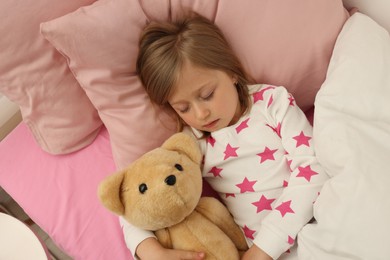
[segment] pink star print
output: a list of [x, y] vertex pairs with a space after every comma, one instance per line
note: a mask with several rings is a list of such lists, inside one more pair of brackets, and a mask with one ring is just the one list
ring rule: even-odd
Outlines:
[[272, 127], [271, 125], [267, 124], [265, 125], [271, 128], [280, 138], [281, 136], [281, 123], [278, 123], [276, 127]]
[[212, 136], [209, 136], [207, 139], [207, 143], [209, 143], [213, 148], [216, 141]]
[[236, 186], [239, 188], [240, 188], [240, 193], [251, 192], [255, 191], [254, 190], [253, 188], [254, 184], [258, 181], [250, 181], [245, 177], [242, 183], [237, 184]]
[[225, 196], [225, 198], [231, 197], [235, 198], [235, 194], [233, 193], [226, 193]]
[[237, 135], [239, 133], [244, 129], [248, 127], [248, 124], [247, 124], [249, 120], [249, 118], [240, 123], [240, 125], [236, 127], [236, 129]]
[[267, 147], [266, 146], [264, 152], [257, 154], [257, 155], [261, 157], [261, 159], [260, 163], [262, 163], [267, 160], [275, 160], [274, 155], [274, 154], [277, 150], [278, 149], [272, 150]]
[[293, 245], [295, 241], [295, 239], [290, 236], [288, 236], [288, 243], [291, 245]]
[[268, 102], [267, 107], [268, 108], [272, 105], [273, 101], [273, 96], [272, 94]]
[[291, 199], [290, 201], [284, 202], [277, 207], [275, 208], [278, 210], [279, 210], [283, 218], [287, 213], [296, 213], [291, 209], [290, 205], [291, 203]]
[[289, 97], [289, 101], [290, 101], [289, 105], [292, 106], [294, 106], [294, 103], [295, 99], [294, 98], [290, 93]]
[[254, 238], [253, 234], [257, 231], [253, 230], [250, 229], [250, 228], [245, 225], [243, 228], [244, 233], [246, 237], [253, 240]]
[[263, 194], [259, 200], [260, 201], [253, 202], [252, 204], [257, 207], [257, 213], [258, 213], [264, 210], [272, 210], [272, 209], [271, 205], [274, 200], [275, 202], [275, 199], [267, 199]]
[[274, 89], [275, 87], [270, 86], [268, 87], [267, 87], [253, 94], [254, 99], [254, 103], [255, 103], [260, 100], [260, 101], [264, 100], [264, 99], [263, 95], [265, 91], [270, 89]]
[[236, 152], [236, 149], [237, 151], [238, 147], [232, 147], [229, 143], [226, 147], [224, 154], [225, 154], [224, 160], [225, 160], [231, 157], [236, 157], [238, 156]]
[[304, 177], [309, 183], [311, 179], [311, 178], [314, 174], [315, 175], [319, 174], [311, 169], [310, 165], [309, 165], [305, 167], [298, 167], [299, 173], [298, 172], [297, 177]]
[[302, 130], [299, 135], [292, 138], [295, 139], [297, 142], [296, 147], [298, 147], [302, 145], [305, 145], [309, 147], [310, 146], [309, 144], [309, 140], [312, 138], [308, 136], [305, 136], [304, 134]]
[[222, 170], [222, 168], [219, 168], [214, 166], [209, 172], [210, 174], [211, 172], [214, 176], [215, 177], [222, 177], [220, 174], [220, 173]]

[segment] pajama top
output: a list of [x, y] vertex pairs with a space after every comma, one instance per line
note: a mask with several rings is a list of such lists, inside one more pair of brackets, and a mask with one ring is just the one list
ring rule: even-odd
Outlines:
[[[218, 193], [232, 214], [236, 222], [242, 229], [249, 245], [255, 244], [272, 257], [276, 259], [293, 245], [298, 232], [313, 216], [313, 206], [322, 186], [329, 177], [319, 164], [315, 156], [312, 135], [312, 128], [305, 115], [297, 106], [293, 98], [284, 87], [278, 87], [267, 85], [254, 85], [249, 87], [252, 101], [252, 107], [249, 113], [242, 116], [236, 124], [211, 133], [208, 138], [199, 140], [204, 157], [203, 176]], [[199, 131], [192, 129], [195, 135], [200, 135]]]
[[[293, 97], [289, 94], [285, 88], [268, 85], [254, 85], [249, 87], [252, 102], [252, 106], [249, 112], [242, 116], [236, 124], [211, 133], [207, 139], [199, 139], [199, 144], [204, 155], [202, 175], [219, 194], [233, 216], [237, 224], [241, 227], [249, 245], [255, 244], [273, 258], [276, 259], [293, 245], [298, 232], [313, 216], [313, 204], [319, 194], [321, 188], [328, 176], [319, 164], [315, 156], [312, 135], [312, 128], [303, 112], [298, 108]], [[121, 218], [121, 223], [127, 245], [134, 255], [136, 247], [143, 239], [153, 236], [151, 232], [146, 231], [136, 228]], [[194, 135], [200, 135], [199, 131], [193, 129]]]

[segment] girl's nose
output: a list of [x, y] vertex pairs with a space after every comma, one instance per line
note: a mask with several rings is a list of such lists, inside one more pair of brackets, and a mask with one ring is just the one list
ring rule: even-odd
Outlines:
[[196, 117], [201, 120], [205, 119], [209, 116], [210, 112], [208, 108], [204, 106], [200, 105], [201, 106], [196, 106], [195, 109]]

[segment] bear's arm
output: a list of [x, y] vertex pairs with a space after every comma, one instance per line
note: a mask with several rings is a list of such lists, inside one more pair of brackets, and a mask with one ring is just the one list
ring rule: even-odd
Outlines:
[[228, 235], [233, 242], [240, 251], [243, 251], [248, 249], [246, 241], [244, 237], [243, 233], [237, 224], [235, 223], [233, 218], [230, 213], [227, 209], [220, 201], [213, 197], [202, 197], [199, 202], [195, 210], [208, 219], [221, 229], [224, 233]]
[[154, 232], [158, 240], [162, 246], [166, 248], [170, 248], [172, 249], [173, 247], [171, 239], [169, 232], [166, 228], [162, 229], [161, 229]]

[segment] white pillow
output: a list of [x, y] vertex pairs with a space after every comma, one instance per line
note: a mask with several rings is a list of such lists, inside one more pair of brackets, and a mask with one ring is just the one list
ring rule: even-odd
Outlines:
[[319, 161], [332, 177], [324, 186], [314, 208], [315, 223], [305, 226], [299, 235], [298, 248], [299, 259], [388, 259], [390, 240], [390, 192], [388, 188], [390, 181], [389, 159], [390, 151], [390, 85], [390, 38], [388, 32], [367, 16], [357, 12], [346, 23], [337, 40], [328, 70], [327, 78], [316, 97], [314, 120], [314, 140]]

